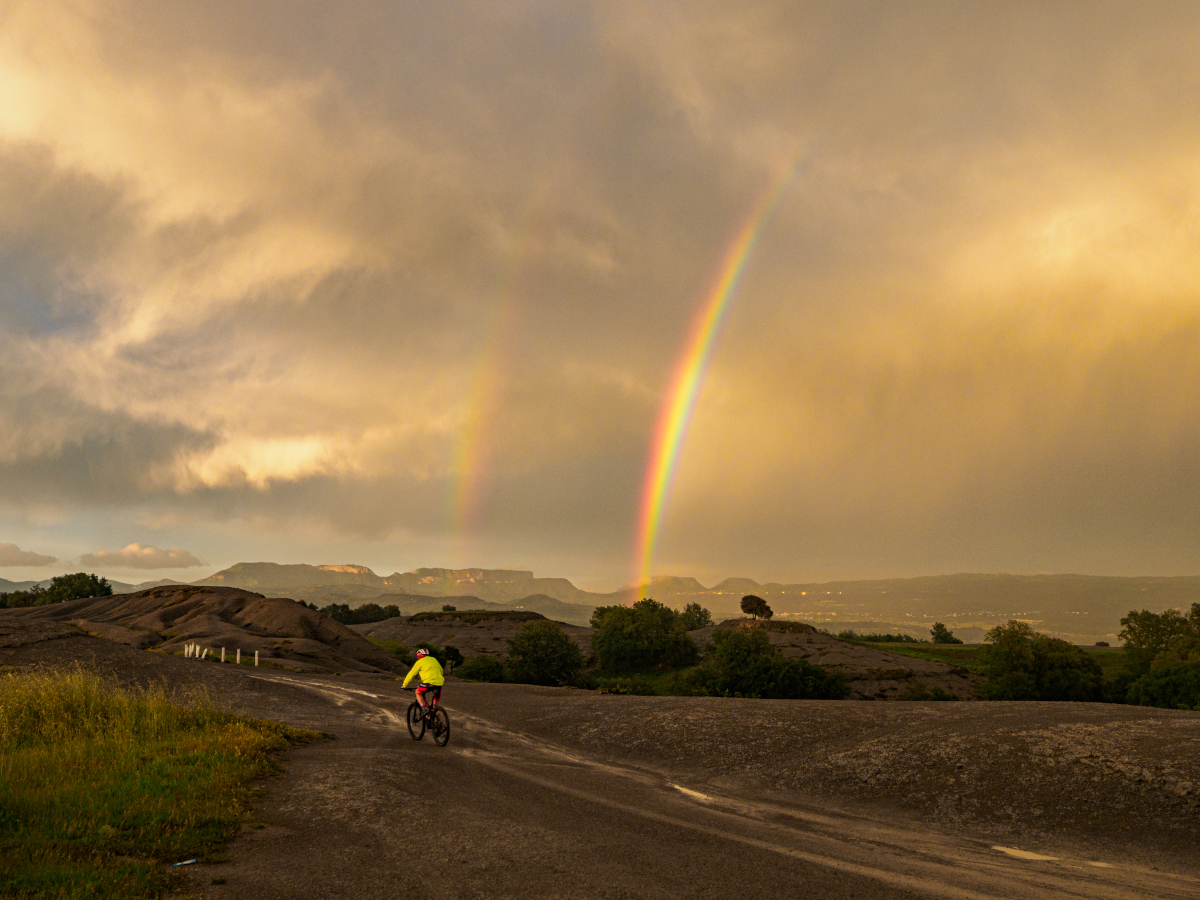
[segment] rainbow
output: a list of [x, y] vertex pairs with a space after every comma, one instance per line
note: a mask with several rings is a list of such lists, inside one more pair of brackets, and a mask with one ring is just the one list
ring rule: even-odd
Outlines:
[[794, 178], [798, 161], [798, 156], [754, 207], [724, 254], [714, 282], [706, 294], [675, 372], [654, 432], [643, 486], [637, 532], [635, 586], [638, 590], [650, 583], [652, 562], [662, 515], [670, 492], [683, 442], [686, 436], [717, 337], [731, 301], [736, 293], [761, 231]]

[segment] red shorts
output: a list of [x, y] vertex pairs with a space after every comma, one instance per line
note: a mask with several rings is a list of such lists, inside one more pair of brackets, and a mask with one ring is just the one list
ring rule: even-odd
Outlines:
[[436, 685], [421, 684], [416, 689], [417, 694], [424, 694], [431, 697], [434, 700], [439, 700], [441, 692], [442, 686]]

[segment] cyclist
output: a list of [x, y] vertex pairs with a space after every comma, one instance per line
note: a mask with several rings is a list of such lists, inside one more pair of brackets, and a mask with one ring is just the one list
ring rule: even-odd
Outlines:
[[[416, 689], [415, 696], [422, 709], [422, 715], [427, 714], [433, 703], [439, 700], [442, 687], [445, 679], [442, 666], [430, 653], [427, 648], [419, 648], [416, 653], [416, 662], [404, 679], [402, 687], [407, 688], [409, 684], [414, 678], [418, 678], [421, 682]], [[430, 697], [432, 702], [426, 703], [426, 694]]]

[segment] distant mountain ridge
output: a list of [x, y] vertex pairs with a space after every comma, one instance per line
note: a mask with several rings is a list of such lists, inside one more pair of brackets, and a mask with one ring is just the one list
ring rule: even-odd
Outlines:
[[[732, 576], [708, 588], [693, 577], [659, 576], [642, 588], [601, 593], [582, 590], [565, 578], [543, 578], [526, 569], [426, 568], [381, 577], [365, 566], [258, 563], [236, 564], [194, 584], [232, 587], [321, 604], [393, 603], [426, 609], [439, 597], [460, 604], [474, 598], [491, 608], [526, 608], [560, 621], [584, 624], [596, 606], [623, 603], [647, 595], [676, 608], [696, 601], [720, 618], [739, 615], [740, 597], [753, 592], [767, 600], [777, 615], [811, 622], [834, 631], [849, 627], [927, 637], [933, 621], [942, 621], [967, 641], [980, 641], [987, 629], [1011, 619], [1024, 619], [1039, 630], [1080, 643], [1117, 639], [1120, 618], [1132, 609], [1185, 608], [1200, 600], [1200, 576], [1134, 576], [958, 574], [905, 578], [787, 584]], [[130, 585], [111, 581], [118, 594], [176, 582], [167, 581]], [[0, 581], [0, 591], [25, 589], [32, 584]]]
[[199, 585], [235, 587], [262, 592], [299, 589], [303, 593], [313, 593], [315, 588], [330, 589], [350, 600], [387, 593], [398, 593], [431, 596], [474, 596], [493, 602], [511, 602], [540, 593], [565, 603], [595, 606], [602, 603], [621, 602], [629, 593], [598, 594], [578, 589], [566, 578], [538, 578], [529, 570], [468, 568], [464, 569], [421, 568], [411, 572], [380, 576], [365, 566], [259, 563], [240, 563], [194, 583]]

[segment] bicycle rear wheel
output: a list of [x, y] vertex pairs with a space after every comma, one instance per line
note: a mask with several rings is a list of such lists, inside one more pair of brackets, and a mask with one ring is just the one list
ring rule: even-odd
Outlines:
[[448, 715], [442, 707], [437, 707], [434, 712], [431, 726], [435, 743], [439, 746], [444, 746], [448, 743], [450, 736], [450, 725]]
[[408, 729], [413, 740], [419, 741], [424, 736], [426, 725], [420, 704], [414, 701], [409, 706], [406, 717]]

